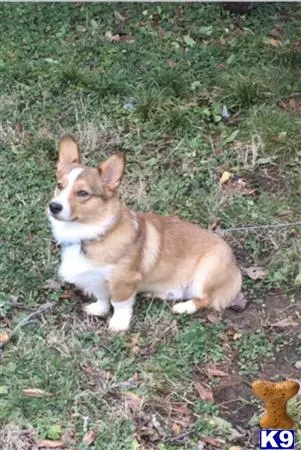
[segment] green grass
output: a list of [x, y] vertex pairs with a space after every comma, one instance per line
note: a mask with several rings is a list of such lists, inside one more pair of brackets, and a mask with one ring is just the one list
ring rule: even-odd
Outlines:
[[[45, 211], [53, 189], [57, 138], [64, 133], [73, 133], [80, 142], [83, 157], [91, 166], [117, 150], [123, 149], [127, 155], [127, 170], [122, 189], [123, 198], [134, 209], [179, 215], [207, 227], [218, 218], [224, 228], [300, 220], [301, 168], [301, 116], [277, 106], [281, 97], [300, 91], [300, 27], [301, 9], [299, 5], [267, 4], [247, 14], [241, 28], [233, 26], [237, 20], [218, 5], [120, 4], [1, 4], [2, 44], [0, 50], [0, 161], [1, 167], [0, 330], [10, 331], [23, 317], [48, 299], [57, 302], [56, 310], [39, 322], [23, 327], [4, 352], [0, 368], [0, 448], [30, 450], [22, 430], [32, 430], [41, 439], [59, 437], [68, 431], [75, 435], [69, 448], [82, 449], [83, 421], [88, 415], [90, 428], [96, 431], [95, 449], [129, 450], [149, 448], [168, 450], [175, 448], [196, 448], [202, 434], [227, 440], [229, 432], [215, 430], [211, 420], [224, 416], [223, 406], [200, 399], [194, 386], [200, 379], [215, 387], [221, 380], [205, 380], [205, 369], [211, 364], [229, 368], [251, 382], [268, 360], [276, 365], [277, 353], [276, 331], [263, 324], [256, 334], [240, 325], [241, 338], [234, 341], [229, 333], [230, 322], [209, 323], [205, 313], [192, 318], [173, 318], [168, 304], [139, 299], [131, 332], [124, 336], [109, 336], [103, 322], [84, 318], [76, 301], [62, 299], [63, 289], [54, 292], [45, 287], [46, 281], [55, 277], [59, 255], [52, 241]], [[301, 227], [230, 233], [225, 236], [234, 247], [242, 266], [261, 265], [269, 272], [262, 281], [245, 280], [245, 293], [255, 305], [261, 305], [275, 290], [283, 296], [284, 309], [292, 295], [298, 303], [298, 289], [294, 282], [300, 270]], [[243, 195], [237, 188], [229, 189], [220, 186], [219, 179], [224, 170], [244, 178], [247, 189], [257, 188], [259, 196]], [[115, 34], [114, 7], [125, 17], [125, 30], [135, 41], [110, 42], [107, 36]], [[46, 398], [26, 398], [22, 391], [27, 388], [43, 389], [53, 395]], [[276, 26], [281, 27], [282, 43], [275, 48], [269, 44], [269, 34]], [[225, 106], [240, 121], [225, 123], [220, 116]], [[143, 399], [143, 407], [137, 408], [137, 397], [123, 395], [129, 392]], [[191, 433], [178, 442], [176, 434]], [[22, 304], [22, 309], [16, 307], [12, 299]]]

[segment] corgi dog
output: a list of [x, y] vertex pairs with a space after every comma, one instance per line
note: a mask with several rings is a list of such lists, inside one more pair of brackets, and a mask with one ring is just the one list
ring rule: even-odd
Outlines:
[[226, 242], [214, 233], [176, 217], [164, 216], [151, 213], [144, 214], [133, 212], [121, 202], [117, 192], [125, 171], [125, 155], [115, 154], [95, 168], [89, 167], [81, 163], [78, 145], [71, 136], [67, 135], [60, 138], [57, 171], [57, 182], [53, 198], [49, 204], [48, 213], [54, 238], [62, 249], [59, 275], [61, 279], [78, 287], [88, 295], [94, 297], [94, 302], [85, 306], [86, 314], [103, 317], [109, 314], [112, 305], [113, 313], [109, 321], [109, 329], [116, 332], [127, 330], [130, 326], [136, 294], [140, 292], [147, 293], [162, 299], [179, 300], [172, 308], [173, 312], [179, 314], [192, 314], [202, 308], [212, 308], [218, 311], [230, 306], [241, 291], [242, 277], [232, 250]]

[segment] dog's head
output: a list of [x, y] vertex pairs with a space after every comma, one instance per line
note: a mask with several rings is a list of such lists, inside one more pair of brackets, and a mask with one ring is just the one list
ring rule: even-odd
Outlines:
[[71, 136], [67, 135], [61, 138], [59, 142], [59, 156], [57, 168], [57, 182], [53, 197], [49, 205], [49, 214], [52, 219], [65, 222], [93, 223], [97, 221], [106, 220], [111, 213], [112, 209], [112, 205], [117, 197], [116, 192], [124, 174], [125, 164], [125, 155], [121, 153], [112, 156], [96, 168], [87, 167], [80, 162], [79, 148], [75, 140]]

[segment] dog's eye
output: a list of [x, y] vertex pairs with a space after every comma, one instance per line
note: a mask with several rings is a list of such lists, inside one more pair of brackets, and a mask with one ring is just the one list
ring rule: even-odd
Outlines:
[[89, 196], [89, 193], [88, 192], [84, 190], [81, 190], [77, 192], [77, 196], [79, 197], [83, 197], [81, 198]]
[[58, 182], [57, 185], [57, 189], [62, 190], [63, 188], [63, 187], [62, 183]]

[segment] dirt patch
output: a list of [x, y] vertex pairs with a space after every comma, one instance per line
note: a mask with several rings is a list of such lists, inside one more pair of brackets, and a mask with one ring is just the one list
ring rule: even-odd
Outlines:
[[224, 418], [228, 420], [235, 426], [242, 426], [244, 429], [257, 410], [257, 406], [251, 403], [254, 398], [251, 389], [251, 385], [247, 382], [238, 374], [233, 374], [230, 378], [222, 381], [214, 390], [214, 397], [216, 402], [218, 403], [221, 414]]
[[261, 191], [270, 192], [278, 192], [285, 189], [285, 176], [281, 172], [280, 168], [277, 164], [277, 166], [270, 166], [258, 169], [259, 170], [246, 172], [242, 175], [250, 189], [256, 189], [259, 195]]

